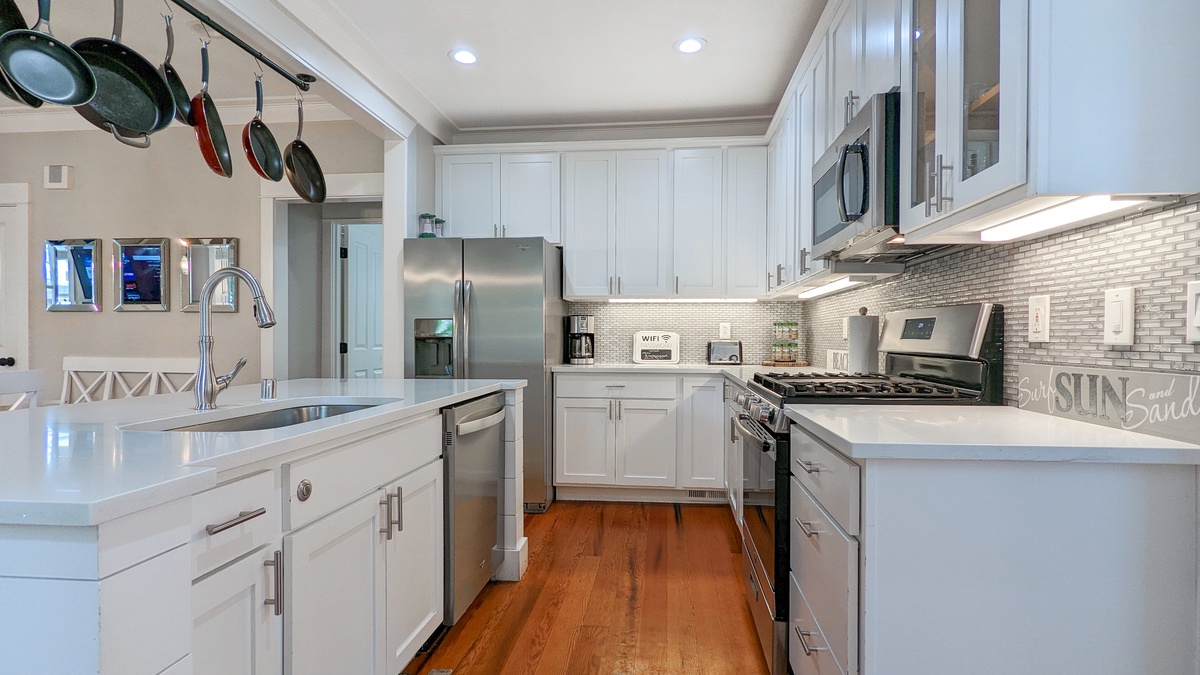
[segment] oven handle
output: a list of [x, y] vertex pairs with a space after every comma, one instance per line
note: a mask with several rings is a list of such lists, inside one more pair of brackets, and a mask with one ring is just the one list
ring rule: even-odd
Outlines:
[[742, 416], [732, 418], [741, 436], [750, 438], [762, 444], [761, 451], [766, 452], [773, 448], [775, 444], [774, 439], [765, 438], [750, 427], [744, 424]]

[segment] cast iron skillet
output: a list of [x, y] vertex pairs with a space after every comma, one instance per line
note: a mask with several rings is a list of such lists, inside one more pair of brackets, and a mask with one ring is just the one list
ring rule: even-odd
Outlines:
[[[14, 0], [0, 0], [0, 35], [12, 30], [23, 30], [29, 28]], [[42, 106], [42, 101], [19, 87], [15, 87], [0, 69], [0, 93], [14, 100], [35, 108]]]
[[149, 134], [159, 131], [169, 125], [175, 113], [175, 104], [170, 90], [157, 69], [143, 57], [120, 42], [123, 20], [123, 0], [114, 0], [114, 21], [112, 39], [86, 38], [77, 41], [71, 46], [90, 66], [97, 79], [96, 95], [86, 104], [76, 107], [77, 112], [94, 125], [111, 132], [116, 139], [130, 146], [144, 148], [150, 145]]
[[74, 106], [86, 104], [95, 95], [97, 86], [96, 79], [87, 63], [69, 46], [52, 36], [49, 25], [51, 0], [38, 0], [39, 19], [35, 29], [11, 30], [0, 37], [0, 69], [12, 84], [23, 89], [33, 96], [45, 102]]
[[256, 78], [256, 113], [253, 119], [244, 126], [242, 134], [242, 145], [247, 158], [254, 171], [266, 179], [278, 182], [283, 178], [284, 172], [283, 163], [278, 145], [271, 132], [262, 120], [263, 96], [262, 80], [261, 75]]
[[289, 144], [284, 152], [284, 162], [287, 176], [295, 191], [305, 200], [312, 203], [322, 203], [326, 197], [326, 186], [322, 171], [313, 152], [301, 139], [303, 127], [303, 99], [298, 101], [298, 114], [299, 122], [296, 139]]
[[165, 15], [167, 42], [167, 48], [164, 62], [159, 66], [159, 71], [171, 92], [175, 106], [175, 118], [181, 122], [190, 126], [194, 126], [191, 117], [191, 99], [186, 88], [177, 72], [171, 64], [174, 45], [174, 37], [171, 15]]
[[191, 100], [192, 116], [198, 142], [202, 155], [211, 170], [221, 176], [230, 177], [233, 170], [231, 157], [226, 136], [216, 107], [208, 93], [209, 62], [208, 57], [208, 41], [202, 42], [202, 85], [200, 91]]

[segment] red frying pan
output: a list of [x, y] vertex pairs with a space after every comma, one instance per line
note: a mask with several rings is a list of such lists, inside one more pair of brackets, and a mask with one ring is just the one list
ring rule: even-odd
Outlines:
[[209, 75], [208, 42], [202, 42], [202, 88], [193, 98], [191, 102], [192, 115], [198, 143], [203, 157], [213, 172], [225, 177], [232, 176], [232, 161], [226, 136], [215, 104], [208, 94]]

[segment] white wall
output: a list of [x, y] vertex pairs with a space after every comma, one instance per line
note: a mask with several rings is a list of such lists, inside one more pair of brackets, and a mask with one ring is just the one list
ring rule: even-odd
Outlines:
[[[30, 367], [46, 369], [48, 383], [58, 383], [63, 356], [191, 356], [197, 354], [198, 314], [180, 312], [178, 266], [170, 268], [170, 312], [113, 312], [111, 239], [117, 237], [171, 237], [173, 258], [177, 259], [179, 237], [238, 236], [240, 263], [257, 274], [260, 259], [260, 179], [249, 167], [240, 149], [241, 124], [225, 126], [234, 157], [234, 176], [228, 179], [213, 174], [201, 159], [192, 129], [177, 124], [153, 136], [153, 145], [147, 151], [124, 147], [100, 131], [0, 134], [0, 183], [27, 183], [31, 184], [30, 229]], [[102, 309], [101, 313], [45, 313], [41, 275], [44, 238], [93, 237], [102, 239], [103, 265]], [[362, 173], [383, 171], [383, 141], [353, 122], [327, 122], [307, 124], [304, 137], [318, 157], [325, 173]], [[228, 369], [240, 355], [249, 361], [238, 382], [253, 382], [260, 374], [259, 332], [246, 309], [234, 314], [214, 315], [215, 354], [217, 369]], [[60, 191], [43, 189], [43, 167], [52, 163], [74, 166], [72, 190]], [[295, 125], [272, 124], [272, 132], [284, 143], [294, 137]], [[57, 398], [56, 385], [51, 384], [46, 400]]]
[[434, 144], [441, 145], [424, 128], [416, 127], [412, 135], [405, 142], [408, 161], [407, 188], [407, 204], [405, 222], [406, 236], [415, 237], [418, 233], [418, 216], [422, 213], [436, 213], [435, 194], [435, 159], [433, 151]]

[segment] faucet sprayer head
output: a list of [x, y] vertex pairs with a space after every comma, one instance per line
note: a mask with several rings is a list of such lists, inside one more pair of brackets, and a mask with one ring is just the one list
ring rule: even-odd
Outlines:
[[264, 329], [272, 327], [276, 324], [276, 320], [273, 311], [265, 298], [261, 296], [254, 297], [253, 313], [257, 322], [258, 327]]

